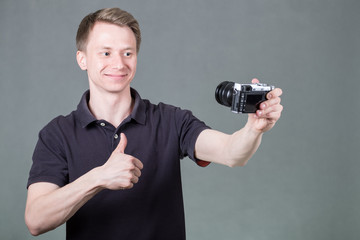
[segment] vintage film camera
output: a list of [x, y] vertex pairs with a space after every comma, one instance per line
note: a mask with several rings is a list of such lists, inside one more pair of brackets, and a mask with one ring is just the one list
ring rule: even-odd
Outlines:
[[274, 86], [270, 86], [266, 84], [257, 83], [253, 84], [242, 84], [226, 81], [224, 81], [218, 85], [215, 91], [215, 97], [217, 102], [222, 105], [229, 107], [231, 107], [231, 111], [235, 113], [255, 113], [259, 108], [260, 103], [266, 100], [266, 94], [275, 88]]

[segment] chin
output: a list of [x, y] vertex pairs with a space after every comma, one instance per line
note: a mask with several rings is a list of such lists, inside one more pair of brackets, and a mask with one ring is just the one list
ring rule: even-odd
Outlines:
[[117, 93], [130, 92], [130, 85], [125, 85], [127, 86], [113, 86], [106, 89], [107, 92], [112, 93]]

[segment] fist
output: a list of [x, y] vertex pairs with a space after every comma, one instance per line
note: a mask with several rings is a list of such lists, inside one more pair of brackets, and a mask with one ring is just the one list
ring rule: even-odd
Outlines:
[[103, 188], [114, 190], [120, 190], [129, 189], [133, 187], [139, 180], [143, 166], [142, 162], [138, 159], [130, 155], [125, 154], [124, 152], [127, 145], [127, 139], [125, 134], [121, 133], [121, 138], [119, 143], [115, 150], [112, 153], [110, 157], [107, 161], [101, 168], [100, 176]]

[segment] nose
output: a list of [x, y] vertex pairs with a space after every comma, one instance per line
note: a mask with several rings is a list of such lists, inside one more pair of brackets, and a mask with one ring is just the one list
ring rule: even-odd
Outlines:
[[115, 69], [120, 69], [124, 68], [125, 64], [124, 65], [124, 61], [121, 55], [120, 54], [116, 54], [115, 57], [113, 54], [112, 68]]

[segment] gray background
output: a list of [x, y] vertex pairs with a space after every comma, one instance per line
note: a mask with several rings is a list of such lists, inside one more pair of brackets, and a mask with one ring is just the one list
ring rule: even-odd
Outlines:
[[[113, 1], [109, 0], [75, 1], [36, 0], [26, 1], [0, 0], [0, 6], [0, 177], [0, 239], [33, 239], [27, 231], [23, 218], [26, 196], [26, 183], [38, 132], [44, 125], [59, 114], [67, 114], [76, 107], [81, 95], [87, 88], [86, 74], [79, 69], [75, 60], [75, 36], [78, 24], [85, 15], [100, 8], [117, 6], [129, 11], [139, 20], [142, 29], [143, 39], [138, 62], [138, 71], [133, 84], [143, 97], [156, 103], [162, 101], [188, 109], [213, 128], [230, 133], [242, 127], [247, 117], [230, 113], [229, 109], [216, 103], [213, 90], [222, 81], [248, 82], [254, 77], [282, 88], [284, 111], [281, 119], [273, 130], [265, 135], [261, 147], [246, 167], [233, 169], [213, 164], [206, 168], [200, 168], [187, 159], [183, 160], [182, 167], [188, 239], [294, 239], [360, 239], [360, 169], [359, 156], [360, 138], [359, 125], [360, 4], [359, 0], [223, 0], [181, 0]], [[37, 239], [65, 239], [64, 226]]]

